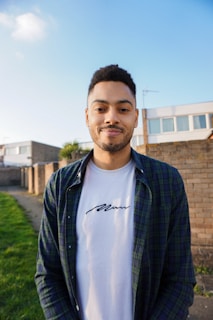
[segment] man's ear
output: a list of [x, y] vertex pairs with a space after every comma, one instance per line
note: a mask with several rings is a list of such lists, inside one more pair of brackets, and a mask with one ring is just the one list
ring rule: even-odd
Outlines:
[[85, 112], [85, 119], [87, 127], [89, 127], [89, 123], [88, 114], [88, 107], [86, 107]]
[[135, 111], [136, 113], [135, 126], [134, 125], [135, 129], [138, 125], [139, 109], [138, 111], [137, 107]]

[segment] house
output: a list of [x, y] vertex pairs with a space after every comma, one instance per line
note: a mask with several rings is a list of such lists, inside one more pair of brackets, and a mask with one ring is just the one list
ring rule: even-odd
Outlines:
[[1, 166], [17, 166], [15, 167], [31, 166], [39, 162], [47, 162], [58, 161], [59, 154], [60, 148], [53, 146], [33, 141], [24, 141], [22, 142], [8, 143], [0, 146], [0, 162]]
[[204, 140], [209, 138], [213, 128], [213, 101], [208, 102], [198, 103], [183, 105], [166, 107], [158, 108], [142, 109], [142, 128], [136, 128], [133, 137], [134, 145], [141, 145], [170, 142], [181, 141]]

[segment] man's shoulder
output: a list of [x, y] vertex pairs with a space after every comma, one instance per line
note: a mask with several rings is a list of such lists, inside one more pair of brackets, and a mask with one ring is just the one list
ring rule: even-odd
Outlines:
[[180, 176], [178, 169], [171, 164], [165, 162], [158, 159], [153, 158], [149, 156], [141, 154], [135, 151], [133, 151], [132, 156], [135, 162], [137, 168], [144, 173], [146, 177], [152, 179], [155, 175], [155, 177], [159, 175], [160, 179], [166, 178], [167, 179], [172, 176], [175, 178], [179, 178]]
[[150, 188], [156, 191], [156, 189], [160, 190], [160, 188], [173, 188], [170, 190], [174, 190], [174, 185], [176, 189], [183, 186], [183, 180], [179, 170], [170, 164], [167, 163], [154, 158], [149, 157], [149, 156], [137, 153], [136, 152], [134, 159], [135, 159], [136, 167], [142, 174], [148, 184], [149, 184]]
[[78, 170], [82, 163], [83, 159], [79, 159], [75, 161], [66, 165], [67, 166], [62, 167], [57, 170], [59, 174], [63, 176], [64, 175], [70, 174], [71, 173], [76, 171], [74, 170]]
[[77, 179], [81, 170], [83, 159], [79, 159], [63, 167], [58, 169], [53, 175], [53, 179], [56, 180], [60, 181], [61, 184], [70, 184], [75, 180]]
[[92, 154], [92, 151], [90, 151], [90, 152], [83, 156], [79, 159], [59, 169], [55, 172], [55, 175], [59, 176], [62, 178], [71, 177], [75, 176], [80, 172], [85, 171], [87, 164], [91, 158]]
[[151, 157], [150, 156], [139, 153], [137, 151], [133, 151], [132, 156], [133, 154], [133, 159], [135, 160], [136, 164], [140, 165], [142, 168], [143, 170], [143, 166], [145, 168], [154, 168], [152, 167], [159, 168], [164, 168], [170, 170], [177, 170], [174, 166], [168, 163], [158, 159]]

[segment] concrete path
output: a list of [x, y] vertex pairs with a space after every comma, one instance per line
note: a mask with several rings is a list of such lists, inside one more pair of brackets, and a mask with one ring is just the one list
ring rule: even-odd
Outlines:
[[34, 229], [38, 232], [39, 230], [42, 213], [43, 197], [41, 196], [36, 196], [31, 194], [26, 191], [26, 189], [14, 186], [15, 187], [0, 187], [0, 192], [7, 192], [12, 195], [25, 210], [27, 215], [29, 219], [32, 223]]
[[[32, 223], [33, 226], [36, 231], [39, 231], [39, 229], [42, 213], [42, 196], [36, 196], [28, 193], [25, 189], [18, 187], [0, 187], [0, 192], [7, 192], [16, 198], [19, 203], [26, 211], [26, 213]], [[195, 297], [193, 306], [190, 309], [190, 313], [188, 317], [189, 320], [213, 320], [213, 297], [209, 298], [197, 295]], [[202, 282], [204, 287], [207, 291], [211, 291], [213, 294], [213, 276], [201, 276], [198, 282]]]

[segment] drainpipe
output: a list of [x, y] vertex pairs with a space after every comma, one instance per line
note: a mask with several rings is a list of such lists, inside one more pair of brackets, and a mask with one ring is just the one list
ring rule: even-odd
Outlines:
[[142, 124], [143, 130], [144, 146], [144, 153], [146, 156], [147, 152], [148, 138], [148, 134], [147, 119], [147, 109], [143, 108], [145, 109], [142, 109]]

